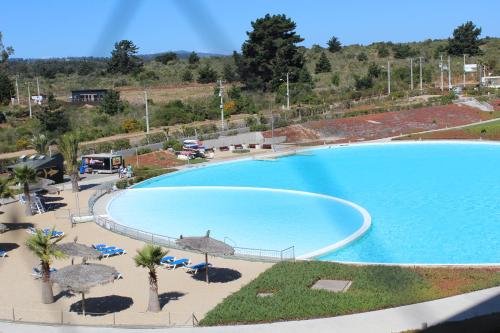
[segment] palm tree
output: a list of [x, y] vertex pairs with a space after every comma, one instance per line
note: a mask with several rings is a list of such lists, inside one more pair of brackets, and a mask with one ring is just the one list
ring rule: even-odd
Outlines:
[[137, 267], [143, 267], [149, 269], [149, 301], [147, 311], [154, 312], [158, 312], [161, 310], [158, 295], [158, 279], [156, 269], [161, 263], [161, 259], [169, 252], [158, 246], [149, 244], [145, 246], [140, 250], [137, 250], [137, 254], [134, 258]]
[[11, 198], [13, 197], [13, 193], [9, 186], [10, 184], [9, 179], [4, 177], [5, 178], [0, 178], [0, 199], [4, 199]]
[[40, 134], [35, 136], [34, 134], [33, 138], [29, 141], [31, 141], [31, 145], [30, 146], [35, 149], [38, 153], [42, 155], [46, 155], [48, 152], [49, 145], [52, 143], [44, 134]]
[[50, 279], [50, 266], [53, 259], [61, 259], [65, 257], [64, 253], [57, 249], [56, 244], [64, 238], [64, 236], [53, 240], [51, 239], [54, 228], [46, 233], [41, 230], [36, 230], [36, 233], [29, 237], [26, 242], [26, 246], [39, 258], [41, 263], [42, 283], [42, 303], [47, 304], [53, 303], [54, 301], [52, 286]]
[[14, 173], [14, 182], [23, 186], [23, 192], [26, 199], [26, 215], [32, 215], [31, 205], [31, 201], [29, 189], [29, 185], [37, 182], [36, 170], [26, 165], [15, 168], [13, 171]]
[[73, 192], [78, 192], [79, 190], [78, 182], [79, 178], [78, 173], [78, 164], [77, 160], [78, 156], [78, 149], [79, 139], [75, 134], [69, 133], [62, 136], [58, 141], [58, 149], [63, 155], [66, 166], [66, 171], [71, 178], [72, 188]]

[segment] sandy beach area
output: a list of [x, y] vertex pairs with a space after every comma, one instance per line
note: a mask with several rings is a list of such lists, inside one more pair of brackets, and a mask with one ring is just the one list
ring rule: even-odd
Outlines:
[[[183, 269], [172, 271], [159, 267], [159, 291], [162, 308], [160, 314], [145, 313], [148, 299], [148, 278], [146, 269], [136, 267], [132, 259], [136, 252], [145, 243], [112, 233], [91, 222], [78, 225], [72, 228], [68, 218], [69, 211], [74, 212], [77, 208], [75, 195], [69, 190], [48, 197], [60, 207], [54, 211], [29, 217], [24, 215], [24, 206], [17, 202], [1, 206], [0, 222], [12, 229], [0, 235], [0, 249], [8, 250], [8, 257], [0, 259], [0, 319], [27, 321], [59, 323], [138, 325], [192, 325], [193, 313], [198, 320], [217, 304], [271, 266], [266, 263], [208, 257], [213, 266], [210, 284], [205, 283], [203, 274], [194, 277]], [[55, 303], [48, 305], [41, 304], [40, 282], [31, 276], [32, 268], [39, 264], [38, 260], [24, 245], [28, 235], [26, 228], [31, 225], [40, 228], [52, 227], [65, 232], [66, 238], [61, 242], [72, 242], [77, 236], [78, 242], [83, 244], [104, 243], [124, 248], [128, 254], [100, 260], [100, 263], [115, 267], [125, 277], [110, 284], [93, 288], [86, 296], [87, 312], [112, 312], [105, 315], [79, 315], [69, 310], [80, 304], [81, 296], [62, 291], [58, 286], [54, 284]], [[171, 249], [169, 255], [189, 258], [194, 264], [205, 260], [203, 255]], [[79, 193], [80, 208], [86, 207], [88, 198], [94, 192], [91, 188]], [[53, 262], [53, 267], [60, 268], [71, 264], [71, 258]], [[81, 258], [75, 258], [76, 263], [80, 262]]]

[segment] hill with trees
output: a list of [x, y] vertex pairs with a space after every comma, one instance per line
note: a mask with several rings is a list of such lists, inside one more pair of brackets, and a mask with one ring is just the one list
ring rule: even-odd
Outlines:
[[[471, 22], [467, 22], [452, 31], [448, 40], [429, 40], [408, 43], [376, 42], [369, 45], [342, 45], [340, 39], [334, 36], [322, 45], [314, 45], [310, 48], [301, 47], [300, 29], [291, 18], [284, 15], [267, 15], [255, 20], [240, 50], [229, 56], [214, 56], [192, 52], [167, 52], [146, 56], [140, 56], [140, 46], [131, 41], [118, 41], [109, 58], [27, 59], [12, 59], [13, 49], [0, 43], [0, 131], [0, 152], [28, 148], [33, 135], [44, 134], [52, 140], [67, 132], [79, 132], [83, 141], [129, 132], [145, 131], [144, 88], [150, 90], [149, 101], [152, 127], [184, 125], [178, 136], [195, 133], [190, 123], [194, 121], [214, 121], [220, 118], [220, 100], [216, 80], [224, 80], [224, 110], [227, 120], [238, 114], [248, 115], [245, 123], [255, 129], [264, 129], [269, 125], [266, 116], [270, 107], [275, 109], [280, 118], [274, 125], [284, 127], [291, 118], [345, 108], [374, 98], [401, 104], [406, 98], [422, 94], [448, 94], [439, 89], [441, 56], [446, 64], [449, 55], [453, 85], [462, 83], [464, 53], [467, 62], [481, 64], [493, 75], [500, 75], [500, 38], [480, 37], [481, 29]], [[88, 88], [102, 88], [111, 90], [102, 105], [95, 107], [68, 103], [69, 91]], [[48, 96], [47, 103], [32, 106], [34, 116], [30, 119], [26, 98], [28, 81], [34, 94], [35, 79], [39, 81], [41, 93]], [[286, 104], [286, 77], [289, 73], [292, 110], [285, 111], [280, 107]], [[15, 77], [19, 86], [21, 105], [10, 105], [11, 98], [16, 98]], [[391, 68], [391, 95], [387, 96], [387, 67], [389, 61]], [[212, 124], [196, 132], [208, 134], [217, 128]], [[410, 89], [410, 58], [412, 58], [414, 89]], [[473, 90], [473, 75], [469, 75], [470, 93], [482, 93]], [[422, 90], [419, 89], [420, 75], [420, 58], [422, 62]]]

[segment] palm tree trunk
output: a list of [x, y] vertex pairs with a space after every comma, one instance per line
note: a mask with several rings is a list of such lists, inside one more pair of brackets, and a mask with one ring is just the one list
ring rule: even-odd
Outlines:
[[149, 273], [149, 299], [147, 312], [159, 312], [161, 311], [158, 294], [158, 283], [157, 279], [156, 272], [155, 270], [151, 270]]
[[79, 192], [80, 189], [79, 188], [78, 182], [79, 178], [78, 173], [77, 171], [73, 171], [70, 175], [71, 179], [72, 189], [73, 192]]
[[23, 190], [26, 202], [26, 207], [25, 211], [27, 216], [29, 216], [33, 215], [31, 207], [31, 200], [29, 188], [29, 184], [28, 183], [24, 183], [23, 186]]
[[45, 304], [49, 304], [54, 303], [54, 299], [52, 287], [52, 284], [50, 280], [50, 267], [48, 263], [44, 262], [42, 262], [42, 303]]

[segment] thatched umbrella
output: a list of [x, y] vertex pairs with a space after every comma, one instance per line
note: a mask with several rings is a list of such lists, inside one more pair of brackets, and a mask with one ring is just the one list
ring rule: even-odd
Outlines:
[[208, 264], [208, 254], [215, 255], [234, 255], [234, 248], [223, 242], [210, 237], [210, 230], [208, 230], [206, 235], [201, 237], [184, 237], [181, 235], [177, 242], [180, 246], [188, 249], [201, 252], [205, 254], [205, 261], [207, 265], [205, 272], [206, 278], [206, 282], [209, 283], [208, 272], [209, 269]]
[[82, 297], [82, 311], [85, 316], [85, 295], [92, 287], [113, 282], [119, 275], [115, 268], [100, 264], [80, 264], [76, 265], [67, 266], [51, 274], [50, 278], [53, 282], [58, 284], [63, 289], [81, 293]]
[[[91, 260], [101, 259], [102, 255], [99, 251], [89, 246], [74, 242], [73, 243], [69, 243], [57, 244], [57, 248], [68, 256], [73, 257], [83, 257], [83, 263], [90, 259]], [[73, 258], [72, 263], [73, 265]]]
[[8, 227], [4, 224], [0, 223], [0, 233], [2, 233], [8, 230]]

